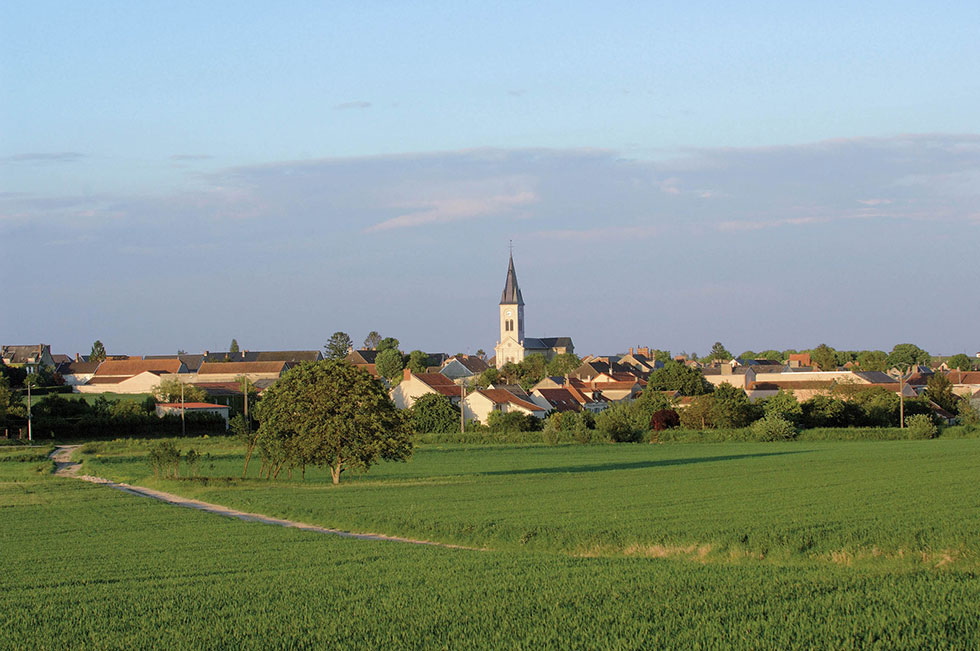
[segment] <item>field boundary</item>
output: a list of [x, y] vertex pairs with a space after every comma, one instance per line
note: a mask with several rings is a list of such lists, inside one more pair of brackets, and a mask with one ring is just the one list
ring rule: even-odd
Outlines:
[[50, 456], [56, 467], [55, 475], [72, 478], [115, 489], [131, 495], [153, 499], [173, 505], [246, 521], [297, 529], [323, 534], [368, 541], [377, 541], [430, 546], [471, 551], [490, 551], [488, 549], [387, 535], [383, 534], [350, 532], [260, 514], [241, 511], [227, 507], [141, 486], [136, 486], [90, 475], [80, 475], [81, 463], [70, 461], [70, 455], [78, 446], [62, 446], [55, 449]]

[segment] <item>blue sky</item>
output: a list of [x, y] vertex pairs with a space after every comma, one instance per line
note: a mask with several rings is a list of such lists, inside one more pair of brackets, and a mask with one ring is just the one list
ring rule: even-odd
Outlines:
[[638, 344], [704, 354], [717, 339], [733, 350], [794, 347], [885, 348], [908, 340], [939, 354], [980, 349], [974, 264], [980, 235], [980, 38], [980, 4], [794, 4], [646, 3], [29, 3], [0, 9], [0, 269], [9, 286], [0, 321], [3, 343], [50, 342], [56, 352], [86, 352], [97, 337], [113, 352], [142, 353], [223, 349], [233, 336], [250, 349], [319, 347], [338, 328], [360, 341], [371, 328], [399, 338], [406, 347], [453, 352], [492, 348], [510, 238], [527, 306], [529, 336], [571, 335], [579, 353], [610, 353]]

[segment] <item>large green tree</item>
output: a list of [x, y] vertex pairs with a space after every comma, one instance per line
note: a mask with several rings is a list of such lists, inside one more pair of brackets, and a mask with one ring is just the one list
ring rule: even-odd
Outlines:
[[551, 376], [564, 376], [578, 368], [581, 364], [580, 358], [572, 353], [565, 353], [557, 355], [548, 362], [547, 367], [547, 374]]
[[974, 362], [970, 357], [963, 353], [959, 353], [950, 357], [947, 363], [950, 368], [962, 371], [968, 371], [972, 370]]
[[203, 389], [192, 384], [187, 383], [175, 378], [169, 378], [160, 381], [150, 392], [159, 400], [166, 403], [177, 403], [181, 401], [182, 389], [184, 402], [205, 402], [207, 399], [207, 392]]
[[416, 374], [425, 373], [428, 367], [428, 354], [420, 350], [414, 350], [409, 353], [408, 360], [406, 367]]
[[926, 351], [913, 344], [906, 343], [896, 345], [888, 356], [887, 362], [890, 367], [897, 368], [905, 370], [914, 365], [921, 364], [929, 364], [931, 361], [931, 355]]
[[400, 352], [396, 349], [387, 348], [378, 353], [375, 362], [377, 373], [393, 382], [401, 374], [404, 367], [404, 361]]
[[261, 433], [259, 441], [268, 440], [276, 458], [269, 460], [280, 468], [285, 464], [328, 466], [334, 484], [339, 483], [342, 472], [351, 469], [366, 470], [380, 460], [406, 460], [412, 453], [412, 437], [405, 415], [396, 409], [383, 385], [368, 374], [341, 360], [327, 360], [320, 362], [306, 362], [291, 369], [266, 391], [258, 409]]
[[398, 339], [393, 337], [385, 337], [379, 341], [376, 347], [377, 351], [393, 350], [398, 351], [399, 349], [400, 343]]
[[715, 342], [713, 345], [709, 354], [705, 359], [708, 360], [722, 360], [720, 361], [730, 360], [734, 357], [732, 355], [721, 342]]
[[346, 333], [341, 331], [337, 331], [330, 337], [324, 346], [325, 354], [325, 358], [337, 360], [344, 359], [352, 348], [353, 342], [350, 336]]
[[951, 381], [942, 373], [935, 373], [927, 380], [926, 396], [933, 402], [945, 410], [954, 414], [957, 412], [959, 398], [952, 390], [953, 386]]
[[239, 345], [237, 339], [233, 338], [229, 346], [229, 353], [239, 353], [240, 351]]
[[861, 371], [885, 371], [888, 367], [888, 355], [884, 351], [876, 350], [866, 350], [858, 353], [857, 359], [856, 359], [858, 366]]
[[837, 360], [836, 351], [832, 348], [825, 344], [821, 344], [810, 351], [810, 356], [812, 364], [818, 367], [822, 371], [833, 371], [837, 369]]
[[664, 363], [663, 367], [650, 374], [648, 381], [647, 390], [658, 391], [679, 391], [681, 395], [692, 396], [710, 393], [713, 389], [712, 385], [706, 380], [700, 370], [688, 367], [681, 363], [671, 360]]
[[711, 420], [716, 428], [737, 428], [746, 427], [754, 421], [758, 414], [758, 410], [748, 399], [747, 395], [741, 388], [735, 387], [727, 383], [723, 383], [716, 387], [712, 395], [713, 399], [711, 410]]
[[418, 398], [409, 410], [410, 424], [415, 433], [449, 433], [458, 432], [460, 428], [460, 410], [445, 396], [433, 393], [424, 395]]

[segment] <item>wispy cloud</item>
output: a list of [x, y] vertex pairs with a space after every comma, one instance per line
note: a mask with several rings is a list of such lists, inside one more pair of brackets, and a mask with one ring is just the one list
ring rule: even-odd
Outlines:
[[338, 104], [333, 107], [334, 110], [368, 109], [372, 107], [372, 103], [365, 101], [351, 101]]
[[36, 152], [32, 153], [23, 153], [1, 158], [0, 161], [17, 163], [24, 162], [76, 162], [86, 157], [85, 154], [77, 152]]
[[473, 219], [478, 217], [499, 216], [513, 212], [515, 208], [526, 206], [536, 201], [536, 195], [530, 191], [523, 191], [512, 194], [479, 197], [455, 197], [429, 200], [412, 207], [417, 209], [382, 222], [365, 229], [366, 233], [438, 223], [445, 223]]
[[170, 156], [171, 160], [184, 162], [195, 161], [209, 160], [215, 158], [211, 155], [205, 154], [177, 154]]

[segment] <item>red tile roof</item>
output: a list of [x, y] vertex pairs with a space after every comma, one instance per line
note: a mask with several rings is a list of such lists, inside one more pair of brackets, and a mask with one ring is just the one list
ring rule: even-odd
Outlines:
[[269, 361], [267, 362], [203, 362], [198, 371], [198, 375], [221, 374], [234, 374], [236, 375], [254, 373], [282, 373], [287, 363], [283, 361]]
[[980, 371], [950, 371], [946, 377], [954, 384], [980, 384]]
[[524, 400], [504, 389], [484, 389], [476, 391], [489, 399], [496, 404], [502, 404], [511, 403], [531, 411], [547, 411], [540, 406]]
[[582, 407], [582, 402], [576, 395], [582, 395], [573, 389], [571, 390], [563, 388], [552, 388], [550, 389], [538, 389], [537, 392], [551, 405], [553, 409], [560, 412], [571, 411], [581, 411]]
[[176, 374], [180, 371], [182, 364], [179, 359], [144, 360], [140, 359], [126, 359], [122, 360], [107, 360], [101, 363], [95, 372], [95, 376], [126, 376], [131, 377], [147, 371]]

